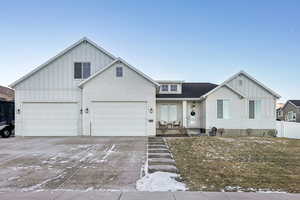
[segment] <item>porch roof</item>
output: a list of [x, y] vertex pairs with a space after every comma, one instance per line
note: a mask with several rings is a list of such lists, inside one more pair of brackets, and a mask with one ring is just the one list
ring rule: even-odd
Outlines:
[[218, 85], [210, 83], [182, 83], [182, 93], [178, 94], [158, 94], [157, 93], [156, 98], [199, 98], [203, 95], [207, 93], [217, 87]]

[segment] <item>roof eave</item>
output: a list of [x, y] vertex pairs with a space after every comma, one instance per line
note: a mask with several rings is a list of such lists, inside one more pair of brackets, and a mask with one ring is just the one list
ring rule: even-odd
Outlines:
[[148, 76], [143, 73], [132, 66], [122, 59], [120, 58], [118, 58], [111, 63], [106, 66], [91, 76], [87, 79], [79, 83], [78, 87], [82, 88], [84, 84], [85, 84], [109, 68], [113, 65], [119, 62], [124, 64], [132, 70], [143, 77], [147, 80], [152, 83], [157, 87], [155, 88], [159, 88], [160, 85], [157, 83], [152, 79]]
[[59, 53], [55, 56], [51, 58], [44, 63], [40, 65], [28, 73], [9, 85], [9, 87], [13, 88], [20, 83], [30, 77], [34, 74], [42, 69], [60, 57], [64, 55], [71, 50], [83, 42], [85, 42], [85, 41], [89, 43], [99, 50], [113, 59], [116, 59], [116, 57], [105, 50], [101, 47], [87, 38], [85, 37], [83, 37], [83, 38], [76, 42]]

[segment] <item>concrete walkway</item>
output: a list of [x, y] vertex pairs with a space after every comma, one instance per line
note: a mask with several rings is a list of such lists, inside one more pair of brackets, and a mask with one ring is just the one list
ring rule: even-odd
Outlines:
[[269, 193], [237, 193], [231, 192], [227, 193], [215, 192], [112, 192], [90, 191], [85, 192], [79, 191], [43, 191], [41, 192], [18, 192], [0, 193], [0, 199], [3, 200], [40, 200], [87, 200], [128, 200], [155, 200], [159, 199], [168, 200], [300, 200], [300, 194]]

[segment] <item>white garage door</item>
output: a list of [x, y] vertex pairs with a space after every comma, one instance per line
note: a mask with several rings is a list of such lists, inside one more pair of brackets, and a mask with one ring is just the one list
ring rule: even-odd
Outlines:
[[146, 136], [146, 102], [93, 102], [92, 111], [92, 125], [91, 123], [92, 131], [92, 135], [95, 136]]
[[79, 115], [78, 108], [78, 104], [74, 103], [23, 103], [22, 126], [22, 131], [24, 136], [73, 136], [77, 135], [78, 131], [78, 119]]

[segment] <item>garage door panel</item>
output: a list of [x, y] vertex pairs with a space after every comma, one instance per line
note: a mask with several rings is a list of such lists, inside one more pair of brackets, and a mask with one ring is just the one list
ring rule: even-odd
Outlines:
[[78, 103], [23, 103], [23, 114], [22, 127], [24, 136], [73, 136], [77, 135], [78, 131], [78, 119], [79, 115], [78, 110]]
[[146, 136], [146, 102], [93, 102], [92, 111], [92, 135], [105, 136]]

